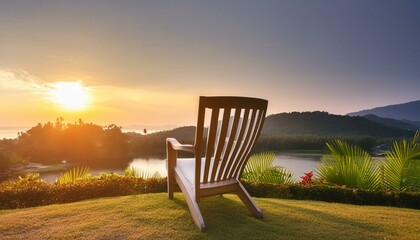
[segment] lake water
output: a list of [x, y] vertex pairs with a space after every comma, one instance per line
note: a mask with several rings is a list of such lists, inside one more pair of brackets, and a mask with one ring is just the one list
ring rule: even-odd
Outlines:
[[[292, 171], [294, 176], [295, 180], [300, 181], [300, 176], [304, 176], [304, 173], [315, 169], [320, 159], [320, 155], [312, 154], [286, 153], [281, 153], [276, 156], [274, 162], [274, 166], [280, 166], [284, 167], [288, 170]], [[135, 158], [129, 165], [128, 167], [133, 167], [153, 173], [158, 172], [162, 177], [166, 177], [167, 173], [166, 168], [166, 162], [164, 159], [156, 158]], [[63, 170], [59, 171], [47, 172], [40, 173], [40, 177], [49, 183], [53, 183]], [[99, 169], [91, 169], [91, 174], [95, 176], [102, 172], [107, 173], [113, 173], [124, 174], [125, 169], [107, 168], [103, 168]]]

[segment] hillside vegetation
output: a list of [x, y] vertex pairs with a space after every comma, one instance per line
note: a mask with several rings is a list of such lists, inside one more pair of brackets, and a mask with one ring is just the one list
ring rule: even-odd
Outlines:
[[[285, 150], [324, 150], [326, 142], [335, 139], [341, 139], [360, 146], [368, 151], [375, 145], [383, 143], [390, 143], [393, 139], [410, 138], [414, 136], [415, 131], [397, 128], [392, 126], [386, 126], [362, 117], [355, 117], [336, 115], [330, 114], [326, 112], [293, 112], [291, 113], [283, 113], [267, 116], [262, 131], [261, 135], [256, 144], [256, 151], [263, 151], [272, 150], [276, 151]], [[170, 137], [176, 138], [182, 143], [193, 143], [195, 134], [195, 126], [188, 126], [146, 135], [142, 135], [131, 132], [128, 136], [132, 148], [132, 153], [136, 155], [148, 155], [163, 156], [166, 154], [165, 145], [165, 138]]]
[[273, 136], [292, 135], [311, 135], [333, 137], [338, 136], [359, 136], [382, 137], [409, 137], [414, 135], [414, 131], [404, 130], [393, 127], [387, 126], [374, 122], [362, 117], [354, 117], [330, 114], [326, 112], [294, 112], [290, 113], [283, 113], [271, 115], [266, 118], [262, 132], [263, 135]]

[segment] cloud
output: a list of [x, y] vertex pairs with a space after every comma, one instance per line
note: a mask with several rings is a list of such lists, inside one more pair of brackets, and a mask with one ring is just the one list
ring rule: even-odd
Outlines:
[[18, 91], [22, 91], [41, 92], [45, 92], [48, 87], [46, 83], [31, 75], [27, 72], [23, 70], [10, 70], [0, 69], [0, 89], [5, 90]]

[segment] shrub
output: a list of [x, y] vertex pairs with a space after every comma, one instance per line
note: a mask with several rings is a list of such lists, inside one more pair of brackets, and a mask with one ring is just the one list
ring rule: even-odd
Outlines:
[[339, 140], [335, 140], [327, 144], [328, 154], [323, 156], [321, 160], [321, 165], [318, 166], [317, 171], [318, 175], [327, 183], [341, 185], [355, 188], [366, 189], [377, 189], [381, 187], [381, 177], [379, 173], [377, 165], [373, 164], [371, 156], [365, 151], [359, 147]]
[[48, 184], [43, 181], [39, 181], [35, 179], [12, 182], [5, 182], [0, 184], [0, 209], [8, 209], [29, 207], [61, 203], [66, 203], [84, 200], [94, 198], [130, 195], [144, 193], [166, 192], [166, 180], [163, 178], [154, 178], [146, 179], [130, 177], [126, 177], [115, 174], [102, 174], [101, 176], [75, 182], [76, 183], [56, 184]]
[[[51, 204], [66, 203], [101, 197], [109, 197], [150, 193], [166, 192], [166, 178], [154, 178], [146, 179], [121, 176], [117, 174], [101, 174], [101, 176], [73, 183], [61, 184], [48, 184], [38, 179], [32, 175], [25, 180], [18, 182], [5, 182], [0, 184], [0, 209], [9, 209], [39, 206]], [[313, 184], [303, 185], [299, 183], [293, 184], [279, 184], [256, 182], [248, 182], [244, 181], [243, 184], [251, 195], [257, 197], [324, 201], [363, 205], [377, 205], [403, 207], [420, 209], [420, 193], [416, 192], [403, 192], [362, 190], [345, 187]]]
[[381, 167], [385, 188], [390, 189], [396, 191], [420, 191], [420, 132], [416, 132], [416, 133], [412, 141], [403, 140], [399, 142], [394, 142], [391, 152], [387, 153], [385, 161]]
[[273, 166], [273, 162], [276, 154], [273, 152], [264, 152], [266, 153], [255, 154], [250, 157], [245, 167], [241, 178], [248, 181], [257, 182], [285, 183], [293, 183], [293, 174], [289, 171], [282, 167], [277, 166]]
[[257, 197], [294, 199], [303, 200], [310, 200], [342, 203], [362, 205], [376, 205], [402, 207], [420, 209], [420, 193], [416, 192], [399, 192], [376, 190], [368, 190], [356, 189], [339, 186], [317, 185], [284, 184], [242, 182], [250, 194], [251, 195]]

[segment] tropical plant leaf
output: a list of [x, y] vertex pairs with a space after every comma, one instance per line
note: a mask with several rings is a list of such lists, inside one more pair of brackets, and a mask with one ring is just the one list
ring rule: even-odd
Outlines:
[[60, 184], [70, 183], [74, 183], [77, 181], [85, 179], [91, 177], [90, 170], [88, 167], [75, 167], [75, 168], [71, 170], [60, 174], [60, 177], [55, 181], [58, 182]]
[[255, 154], [250, 157], [245, 167], [242, 175], [242, 179], [255, 182], [285, 183], [290, 183], [294, 182], [293, 174], [289, 171], [282, 167], [274, 167], [273, 162], [276, 155], [274, 152], [265, 152], [263, 153]]
[[150, 178], [159, 178], [162, 176], [157, 171], [153, 173], [150, 172], [145, 170], [141, 170], [133, 166], [131, 167], [126, 169], [125, 172], [125, 176], [132, 177], [147, 179]]
[[317, 168], [316, 172], [320, 178], [324, 179], [328, 183], [363, 189], [376, 189], [381, 187], [381, 176], [379, 173], [377, 164], [373, 164], [370, 154], [359, 147], [339, 140], [336, 140], [331, 142], [327, 143], [328, 154], [324, 155], [321, 159], [321, 163]]
[[417, 131], [412, 141], [403, 140], [399, 142], [394, 142], [392, 150], [386, 154], [386, 160], [383, 164], [381, 168], [385, 187], [392, 190], [397, 191], [420, 191], [420, 132]]

